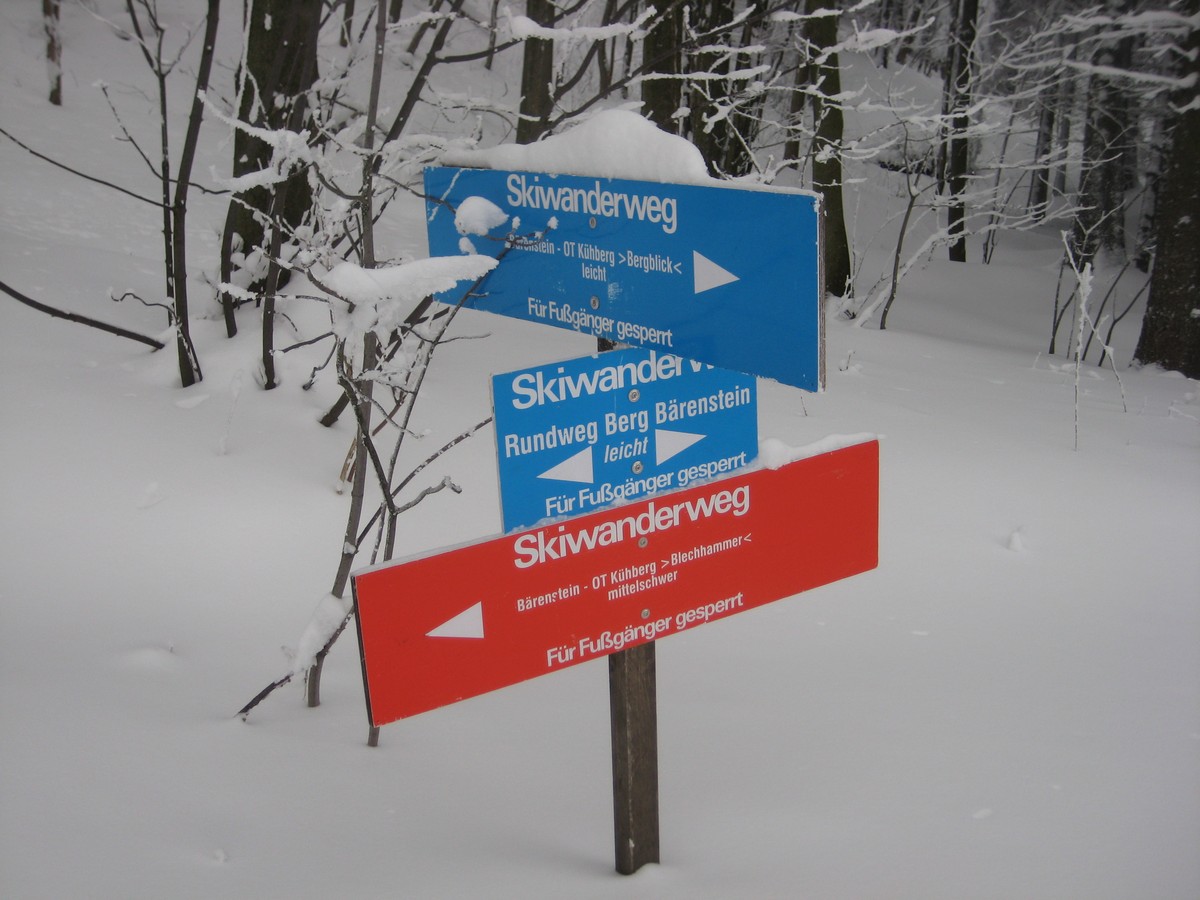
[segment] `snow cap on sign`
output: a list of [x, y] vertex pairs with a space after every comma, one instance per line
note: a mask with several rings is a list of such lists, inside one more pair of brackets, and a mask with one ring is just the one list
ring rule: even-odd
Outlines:
[[449, 150], [440, 161], [440, 165], [604, 177], [660, 182], [705, 184], [713, 182], [699, 149], [685, 139], [660, 130], [652, 122], [629, 110], [613, 109], [601, 112], [565, 131], [529, 145], [508, 144], [481, 150]]

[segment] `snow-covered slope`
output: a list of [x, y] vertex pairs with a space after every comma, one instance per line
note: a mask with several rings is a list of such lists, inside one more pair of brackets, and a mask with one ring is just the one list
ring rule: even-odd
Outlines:
[[[1185, 898], [1200, 894], [1200, 401], [1197, 384], [1169, 374], [1126, 369], [1132, 335], [1118, 349], [1119, 374], [1085, 366], [1076, 410], [1073, 368], [1045, 355], [1059, 238], [1051, 232], [1005, 246], [991, 268], [933, 263], [906, 280], [887, 333], [830, 320], [828, 391], [812, 396], [766, 381], [760, 385], [760, 434], [799, 446], [835, 432], [882, 434], [881, 563], [876, 571], [660, 642], [658, 657], [663, 862], [627, 879], [613, 874], [607, 666], [594, 662], [390, 726], [369, 750], [354, 636], [346, 634], [327, 662], [322, 707], [305, 709], [299, 686], [283, 688], [243, 723], [233, 713], [280, 673], [336, 568], [347, 500], [334, 487], [353, 432], [315, 424], [335, 395], [329, 383], [301, 391], [313, 361], [286, 358], [279, 390], [258, 390], [254, 335], [226, 340], [216, 318], [195, 321], [205, 381], [181, 391], [171, 356], [0, 301], [0, 895], [16, 898], [306, 897], [921, 898]], [[107, 288], [157, 289], [159, 240], [154, 210], [58, 171], [0, 140], [0, 278], [37, 299], [151, 332], [162, 328], [161, 312], [107, 301]], [[128, 185], [146, 178], [89, 84], [140, 80], [140, 59], [78, 10], [67, 10], [67, 107], [46, 106], [35, 4], [0, 10], [0, 125], [54, 156]], [[487, 375], [590, 351], [588, 338], [465, 311], [455, 333], [490, 337], [446, 345], [429, 376], [414, 427], [436, 445], [488, 414]], [[493, 534], [500, 527], [491, 435], [485, 432], [446, 455], [428, 478], [452, 474], [464, 493], [435, 495], [403, 519], [402, 546], [410, 553]], [[194, 269], [211, 268], [222, 203], [195, 200]], [[215, 128], [201, 164], [221, 166], [228, 151]], [[860, 208], [860, 231], [883, 219], [869, 193]]]

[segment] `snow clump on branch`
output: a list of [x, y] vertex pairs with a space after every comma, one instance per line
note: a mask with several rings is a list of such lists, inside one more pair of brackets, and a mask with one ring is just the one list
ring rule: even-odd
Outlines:
[[384, 267], [367, 269], [349, 261], [338, 264], [320, 282], [346, 304], [332, 304], [333, 331], [338, 337], [346, 339], [372, 331], [385, 338], [402, 324], [412, 305], [426, 296], [449, 290], [461, 281], [474, 281], [493, 269], [497, 263], [496, 259], [479, 254], [457, 257], [435, 257]]

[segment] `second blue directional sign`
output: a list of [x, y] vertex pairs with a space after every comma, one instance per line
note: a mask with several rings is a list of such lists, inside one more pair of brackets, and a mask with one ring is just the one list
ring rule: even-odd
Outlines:
[[757, 405], [755, 377], [636, 347], [495, 376], [492, 384], [503, 524], [506, 532], [549, 517], [574, 516], [617, 501], [688, 486], [742, 468], [757, 455]]
[[[623, 343], [654, 349], [815, 391], [823, 385], [822, 295], [818, 197], [798, 191], [673, 184], [496, 170], [431, 167], [425, 171], [430, 255], [453, 255], [466, 251], [505, 257], [466, 304], [482, 310], [579, 331]], [[447, 294], [438, 299], [457, 303], [459, 296]], [[487, 201], [486, 214], [478, 215], [480, 200]]]

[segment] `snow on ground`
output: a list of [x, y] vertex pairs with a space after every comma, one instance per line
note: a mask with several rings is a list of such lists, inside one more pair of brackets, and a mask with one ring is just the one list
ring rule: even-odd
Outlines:
[[[370, 750], [354, 638], [347, 634], [327, 662], [322, 707], [305, 709], [299, 686], [286, 687], [242, 723], [234, 711], [279, 674], [334, 577], [347, 499], [333, 489], [352, 431], [314, 423], [335, 396], [328, 384], [301, 391], [312, 360], [285, 359], [281, 389], [259, 390], [252, 330], [229, 342], [213, 317], [194, 323], [206, 380], [179, 390], [172, 357], [0, 300], [0, 547], [0, 895], [16, 898], [302, 897], [889, 898], [1182, 898], [1200, 895], [1200, 391], [1194, 381], [1126, 367], [1135, 334], [1121, 334], [1119, 374], [1086, 366], [1075, 441], [1074, 370], [1045, 353], [1058, 236], [1049, 233], [1003, 245], [992, 268], [932, 262], [906, 280], [886, 332], [829, 321], [829, 389], [818, 396], [760, 383], [760, 434], [798, 446], [838, 432], [882, 434], [881, 563], [876, 571], [665, 640], [658, 645], [662, 862], [627, 878], [613, 874], [606, 665], [590, 663], [390, 726]], [[0, 144], [0, 278], [38, 299], [152, 332], [163, 327], [160, 313], [106, 300], [109, 286], [154, 292], [159, 276], [154, 211], [51, 169], [6, 141]], [[133, 80], [137, 60], [77, 14], [65, 14], [75, 75], [64, 111], [45, 106], [34, 7], [0, 10], [0, 124], [97, 173], [131, 182], [143, 177], [125, 145], [95, 145], [113, 126], [87, 86], [96, 77]], [[414, 426], [438, 444], [488, 414], [487, 375], [590, 351], [591, 339], [464, 311], [455, 333], [491, 337], [446, 345], [431, 372]], [[401, 544], [411, 553], [495, 533], [499, 526], [493, 451], [487, 432], [447, 455], [428, 480], [452, 473], [464, 494], [438, 493], [405, 518]], [[211, 260], [222, 205], [197, 201], [193, 252]], [[203, 164], [219, 165], [227, 150], [212, 141]]]

